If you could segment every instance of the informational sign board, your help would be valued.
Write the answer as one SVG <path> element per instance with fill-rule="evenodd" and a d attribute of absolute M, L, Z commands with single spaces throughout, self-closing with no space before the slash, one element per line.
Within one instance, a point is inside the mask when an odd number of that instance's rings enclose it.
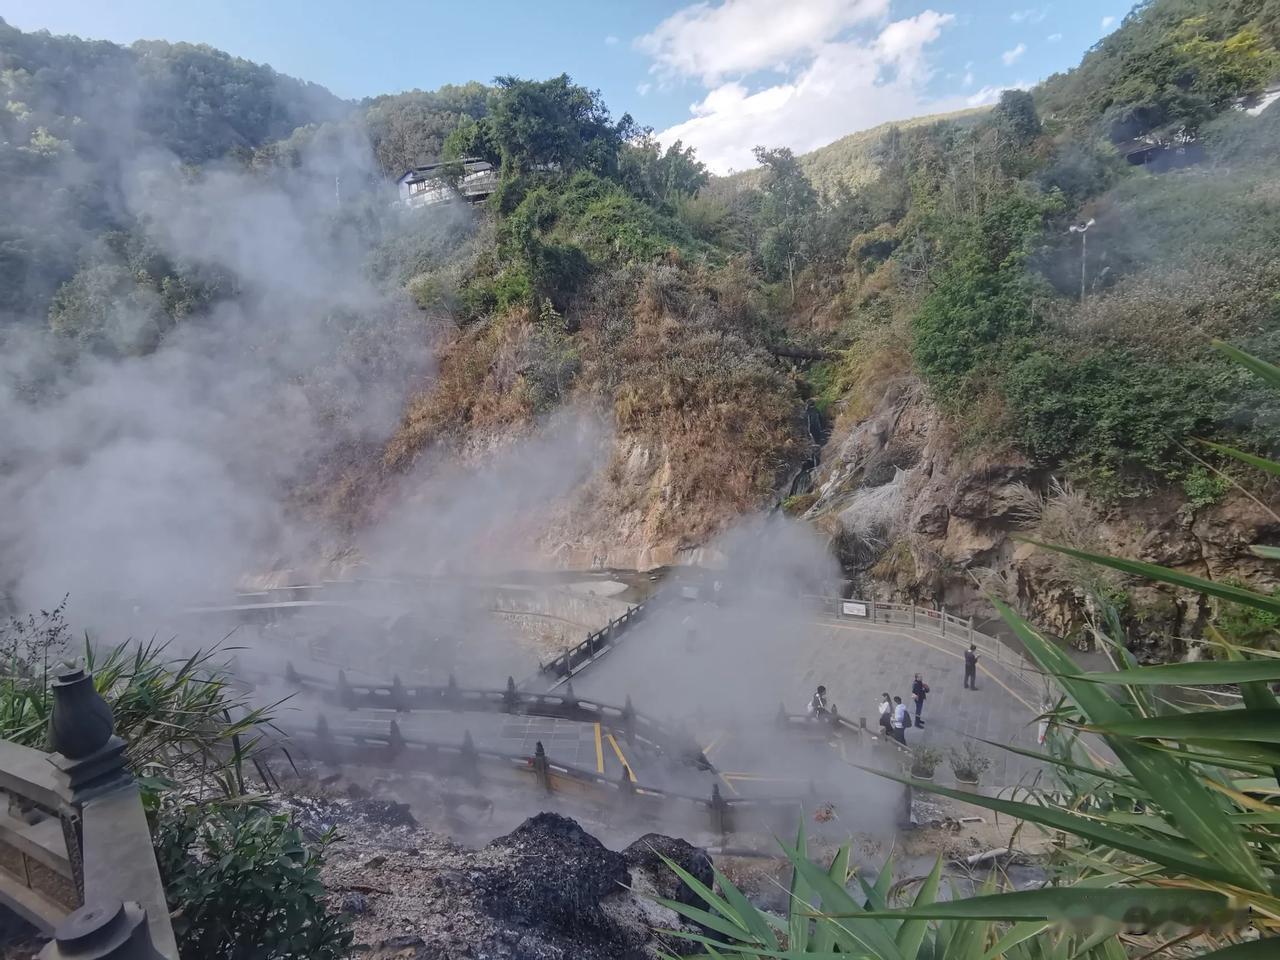
<path fill-rule="evenodd" d="M 842 616 L 865 617 L 868 615 L 867 605 L 863 603 L 850 601 L 843 601 L 841 607 Z"/>
<path fill-rule="evenodd" d="M 699 588 L 696 586 L 683 586 L 681 589 L 681 595 L 683 599 L 696 600 L 699 598 Z"/>

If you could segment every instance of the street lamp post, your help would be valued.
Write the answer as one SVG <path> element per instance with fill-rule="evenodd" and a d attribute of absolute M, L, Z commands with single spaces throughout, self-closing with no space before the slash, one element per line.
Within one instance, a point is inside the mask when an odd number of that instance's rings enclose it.
<path fill-rule="evenodd" d="M 1082 241 L 1081 254 L 1081 287 L 1080 300 L 1083 305 L 1085 299 L 1086 291 L 1087 237 L 1087 230 L 1095 224 L 1095 219 L 1091 218 L 1084 224 L 1071 225 L 1068 230 L 1072 233 L 1079 233 Z"/>

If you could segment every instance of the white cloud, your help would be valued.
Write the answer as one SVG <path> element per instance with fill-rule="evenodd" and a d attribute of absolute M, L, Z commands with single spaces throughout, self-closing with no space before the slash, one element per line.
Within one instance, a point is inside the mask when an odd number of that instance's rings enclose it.
<path fill-rule="evenodd" d="M 1010 14 L 1010 20 L 1016 23 L 1038 23 L 1043 21 L 1048 15 L 1049 8 L 1047 6 L 1039 8 L 1031 8 L 1015 11 Z"/>
<path fill-rule="evenodd" d="M 608 46 L 615 46 L 620 42 L 618 36 L 610 34 L 604 38 L 604 43 Z"/>
<path fill-rule="evenodd" d="M 1063 33 L 1055 33 L 1050 35 L 1046 38 L 1049 43 L 1056 43 L 1060 42 L 1063 38 Z"/>
<path fill-rule="evenodd" d="M 1026 90 L 1031 88 L 1031 82 L 1020 80 L 1014 84 L 993 86 L 985 86 L 966 99 L 965 104 L 970 107 L 986 106 L 994 103 L 999 100 L 1001 94 L 1007 89 Z"/>
<path fill-rule="evenodd" d="M 833 40 L 820 44 L 786 81 L 752 90 L 743 76 L 754 68 L 741 65 L 734 80 L 719 76 L 728 68 L 708 66 L 713 62 L 705 57 L 690 72 L 721 79 L 711 84 L 704 98 L 691 106 L 692 118 L 658 134 L 664 144 L 678 139 L 696 148 L 699 156 L 712 170 L 721 173 L 754 165 L 751 149 L 756 145 L 787 146 L 798 152 L 811 150 L 850 132 L 895 119 L 964 106 L 961 96 L 930 102 L 924 91 L 932 72 L 926 60 L 926 50 L 955 18 L 928 9 L 915 16 L 888 23 L 874 36 Z M 702 4 L 686 10 L 704 15 L 712 9 Z M 759 62 L 744 55 L 736 61 L 742 64 Z M 728 55 L 714 63 L 729 63 Z"/>
<path fill-rule="evenodd" d="M 975 81 L 975 76 L 971 70 L 966 70 L 966 71 L 961 80 L 962 86 L 966 87 L 971 87 Z"/>
<path fill-rule="evenodd" d="M 638 94 L 642 97 L 646 96 L 653 86 L 649 83 L 645 82 L 637 85 L 636 89 Z"/>
<path fill-rule="evenodd" d="M 636 41 L 637 48 L 653 57 L 653 72 L 670 76 L 699 78 L 708 87 L 718 83 L 728 76 L 777 67 L 800 55 L 816 56 L 826 43 L 855 25 L 880 19 L 889 13 L 889 0 L 809 0 L 800 4 L 784 4 L 769 0 L 727 0 L 717 5 L 699 1 L 674 13 Z"/>
<path fill-rule="evenodd" d="M 1104 16 L 1101 21 L 1101 29 L 1104 31 L 1108 31 L 1116 22 L 1116 16 Z"/>
<path fill-rule="evenodd" d="M 1025 53 L 1027 49 L 1025 43 L 1019 43 L 1013 48 L 1002 53 L 1001 58 L 1005 66 L 1010 66 L 1019 60 Z"/>

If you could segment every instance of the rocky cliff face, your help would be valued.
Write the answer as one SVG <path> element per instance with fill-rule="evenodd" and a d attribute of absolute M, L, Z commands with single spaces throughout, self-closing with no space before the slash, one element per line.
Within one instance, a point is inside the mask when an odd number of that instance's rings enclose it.
<path fill-rule="evenodd" d="M 1016 603 L 1023 613 L 1057 635 L 1087 640 L 1092 588 L 1116 602 L 1126 614 L 1135 646 L 1160 657 L 1186 654 L 1185 639 L 1199 634 L 1211 612 L 1203 596 L 1123 579 L 1015 539 L 1016 535 L 1147 561 L 1215 580 L 1238 579 L 1267 589 L 1278 583 L 1275 569 L 1249 552 L 1250 545 L 1280 539 L 1280 524 L 1272 514 L 1241 491 L 1233 490 L 1218 504 L 1196 509 L 1176 490 L 1114 507 L 1094 501 L 1014 452 L 964 450 L 916 380 L 907 377 L 891 385 L 868 418 L 837 425 L 816 480 L 816 500 L 805 516 L 830 531 L 845 566 L 863 593 L 874 593 L 881 599 L 945 605 L 950 612 L 984 618 L 992 613 L 986 594 L 993 592 Z"/>
<path fill-rule="evenodd" d="M 418 827 L 400 806 L 372 800 L 354 801 L 294 797 L 286 801 L 291 813 L 314 835 L 337 826 L 343 838 L 328 850 L 323 878 L 334 908 L 352 916 L 359 955 L 374 960 L 645 960 L 686 950 L 689 944 L 658 931 L 687 929 L 678 915 L 653 900 L 658 896 L 696 905 L 696 896 L 661 862 L 661 853 L 710 886 L 713 879 L 708 854 L 682 840 L 653 834 L 640 837 L 620 852 L 609 850 L 571 819 L 552 813 L 541 813 L 479 849 L 469 849 Z"/>

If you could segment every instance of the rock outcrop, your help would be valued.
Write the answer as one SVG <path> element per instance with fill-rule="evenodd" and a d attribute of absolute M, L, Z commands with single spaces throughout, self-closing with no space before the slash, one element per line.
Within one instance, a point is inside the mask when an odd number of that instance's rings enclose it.
<path fill-rule="evenodd" d="M 380 960 L 643 960 L 688 947 L 657 932 L 663 929 L 687 929 L 677 914 L 655 902 L 655 896 L 696 903 L 693 893 L 666 867 L 658 854 L 666 855 L 707 885 L 713 881 L 708 854 L 681 840 L 654 834 L 643 836 L 619 853 L 608 849 L 573 820 L 553 813 L 542 813 L 479 849 L 469 849 L 403 821 L 388 821 L 382 810 L 365 811 L 363 801 L 296 799 L 287 802 L 297 817 L 313 831 L 338 826 L 343 839 L 330 848 L 323 876 L 334 908 L 351 913 L 361 956 Z"/>
<path fill-rule="evenodd" d="M 1196 509 L 1179 491 L 1170 490 L 1116 507 L 1097 502 L 1057 482 L 1050 472 L 1012 450 L 962 450 L 943 416 L 930 404 L 917 380 L 905 378 L 890 386 L 870 415 L 858 422 L 837 426 L 816 478 L 817 499 L 805 516 L 827 527 L 859 594 L 947 607 L 949 612 L 983 618 L 992 614 L 987 593 L 1000 593 L 1040 625 L 1060 636 L 1086 638 L 1092 597 L 1084 584 L 1100 572 L 1013 538 L 1018 534 L 1164 565 L 1214 580 L 1237 579 L 1265 589 L 1277 585 L 1277 567 L 1251 554 L 1250 545 L 1280 540 L 1280 524 L 1270 512 L 1239 491 L 1230 491 L 1220 503 Z M 1185 655 L 1185 638 L 1198 636 L 1212 611 L 1203 596 L 1122 578 L 1116 575 L 1092 583 L 1118 601 L 1128 614 L 1131 644 L 1142 653 L 1163 659 Z"/>

